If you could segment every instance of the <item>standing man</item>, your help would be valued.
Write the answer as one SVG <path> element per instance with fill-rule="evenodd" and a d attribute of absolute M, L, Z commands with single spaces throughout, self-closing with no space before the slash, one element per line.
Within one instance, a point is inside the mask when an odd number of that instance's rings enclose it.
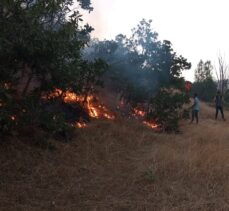
<path fill-rule="evenodd" d="M 217 91 L 217 95 L 215 97 L 215 108 L 216 106 L 215 120 L 217 120 L 219 110 L 221 113 L 222 119 L 225 121 L 223 109 L 223 98 L 220 92 L 221 91 Z"/>
<path fill-rule="evenodd" d="M 192 111 L 192 118 L 191 122 L 192 124 L 195 118 L 196 120 L 197 125 L 199 121 L 199 116 L 198 116 L 200 108 L 200 101 L 199 101 L 197 93 L 195 93 L 194 96 L 194 102 L 192 106 L 191 105 Z"/>

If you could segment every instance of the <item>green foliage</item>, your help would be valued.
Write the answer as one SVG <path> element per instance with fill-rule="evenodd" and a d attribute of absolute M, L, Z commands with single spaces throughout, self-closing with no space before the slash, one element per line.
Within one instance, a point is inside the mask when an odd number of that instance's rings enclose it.
<path fill-rule="evenodd" d="M 211 63 L 211 61 L 209 61 L 203 62 L 201 59 L 200 62 L 198 64 L 196 69 L 195 70 L 195 81 L 198 82 L 202 82 L 206 80 L 213 79 L 212 73 L 213 67 Z"/>
<path fill-rule="evenodd" d="M 161 89 L 154 98 L 151 99 L 151 102 L 153 110 L 148 114 L 148 118 L 153 119 L 163 130 L 164 131 L 169 132 L 178 131 L 179 127 L 178 122 L 180 118 L 183 105 L 189 102 L 189 97 L 185 94 L 177 90 L 171 89 Z"/>
<path fill-rule="evenodd" d="M 59 113 L 47 112 L 42 102 L 42 97 L 45 93 L 49 93 L 58 88 L 64 91 L 70 90 L 79 93 L 85 94 L 90 91 L 92 85 L 101 85 L 101 76 L 107 67 L 105 63 L 99 59 L 92 62 L 86 61 L 82 56 L 82 51 L 90 39 L 90 32 L 94 29 L 88 25 L 81 25 L 82 16 L 77 9 L 72 9 L 74 2 L 73 0 L 41 1 L 16 0 L 2 0 L 0 3 L 0 26 L 1 30 L 0 37 L 0 133 L 7 133 L 15 129 L 19 130 L 20 127 L 26 127 L 26 125 L 34 125 L 42 128 L 51 134 L 64 133 L 68 128 L 66 124 L 66 120 Z M 79 7 L 92 12 L 91 0 L 77 0 Z"/>
<path fill-rule="evenodd" d="M 91 11 L 93 10 L 93 7 L 91 5 L 91 0 L 77 0 L 78 3 L 79 1 L 80 6 L 84 9 Z"/>
<path fill-rule="evenodd" d="M 203 62 L 201 59 L 195 71 L 195 82 L 193 83 L 192 90 L 192 94 L 197 93 L 201 100 L 208 102 L 211 102 L 213 99 L 215 95 L 217 90 L 217 86 L 213 79 L 212 73 L 213 67 L 210 61 Z"/>
<path fill-rule="evenodd" d="M 19 86 L 23 86 L 22 93 L 17 93 L 25 97 L 33 80 L 35 80 L 38 85 L 39 92 L 50 90 L 54 87 L 58 87 L 64 90 L 71 88 L 79 90 L 83 88 L 85 80 L 81 80 L 82 73 L 85 71 L 85 68 L 90 69 L 90 65 L 81 58 L 81 50 L 89 40 L 89 33 L 93 30 L 90 26 L 86 25 L 82 27 L 80 24 L 82 18 L 78 10 L 70 11 L 73 1 L 66 0 L 54 1 L 11 1 L 2 1 L 0 8 L 0 26 L 3 30 L 0 36 L 0 59 L 1 77 L 5 82 L 7 79 L 10 84 L 15 83 Z M 84 1 L 80 0 L 80 4 L 83 8 L 90 9 L 90 1 Z M 28 79 L 25 86 L 21 82 L 26 75 Z"/>
<path fill-rule="evenodd" d="M 7 128 L 6 132 L 11 132 L 12 130 L 17 131 L 20 137 L 29 136 L 33 139 L 37 139 L 37 134 L 41 134 L 41 130 L 46 133 L 44 138 L 48 140 L 48 139 L 53 138 L 57 139 L 61 138 L 61 139 L 66 141 L 70 140 L 72 132 L 72 126 L 67 123 L 64 113 L 58 112 L 54 109 L 48 109 L 47 105 L 40 101 L 40 98 L 34 95 L 30 95 L 25 98 L 19 102 L 16 106 L 15 105 L 11 111 L 15 112 L 9 116 L 9 123 L 11 123 L 10 128 Z M 34 133 L 31 131 L 35 131 Z"/>

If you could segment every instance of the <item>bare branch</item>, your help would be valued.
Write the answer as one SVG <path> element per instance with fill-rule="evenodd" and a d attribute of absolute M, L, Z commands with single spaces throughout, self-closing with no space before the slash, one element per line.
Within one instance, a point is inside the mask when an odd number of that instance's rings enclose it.
<path fill-rule="evenodd" d="M 228 70 L 229 70 L 228 66 L 225 61 L 224 56 L 223 58 L 222 54 L 219 54 L 218 57 L 218 68 L 215 68 L 215 70 L 218 82 L 218 88 L 220 89 L 221 93 L 224 93 L 225 85 L 227 85 L 228 77 Z"/>

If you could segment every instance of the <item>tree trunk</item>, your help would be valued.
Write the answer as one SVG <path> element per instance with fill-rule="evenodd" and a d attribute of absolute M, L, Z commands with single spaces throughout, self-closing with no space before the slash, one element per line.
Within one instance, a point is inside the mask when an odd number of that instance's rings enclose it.
<path fill-rule="evenodd" d="M 32 72 L 29 76 L 25 86 L 22 92 L 22 97 L 26 97 L 24 96 L 26 95 L 29 88 L 31 82 L 33 78 L 33 74 Z"/>

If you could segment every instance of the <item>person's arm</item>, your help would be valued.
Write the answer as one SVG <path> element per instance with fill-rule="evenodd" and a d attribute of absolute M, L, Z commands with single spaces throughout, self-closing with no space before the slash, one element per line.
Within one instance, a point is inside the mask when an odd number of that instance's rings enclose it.
<path fill-rule="evenodd" d="M 214 105 L 217 106 L 217 96 L 215 96 L 214 99 Z"/>
<path fill-rule="evenodd" d="M 195 98 L 192 105 L 193 106 L 189 107 L 193 109 L 196 104 L 196 99 Z"/>

